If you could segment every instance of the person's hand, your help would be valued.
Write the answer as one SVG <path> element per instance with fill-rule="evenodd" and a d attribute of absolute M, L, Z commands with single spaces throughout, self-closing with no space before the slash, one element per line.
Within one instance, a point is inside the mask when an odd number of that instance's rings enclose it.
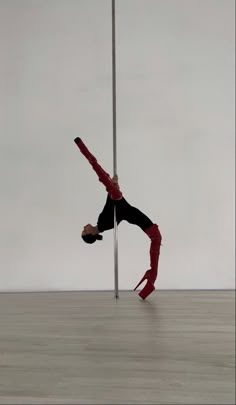
<path fill-rule="evenodd" d="M 112 178 L 112 182 L 117 183 L 118 181 L 118 175 L 114 175 Z"/>
<path fill-rule="evenodd" d="M 118 183 L 119 179 L 118 181 L 118 175 L 116 175 L 112 177 L 112 182 L 117 185 L 117 186 L 119 190 L 119 181 Z"/>

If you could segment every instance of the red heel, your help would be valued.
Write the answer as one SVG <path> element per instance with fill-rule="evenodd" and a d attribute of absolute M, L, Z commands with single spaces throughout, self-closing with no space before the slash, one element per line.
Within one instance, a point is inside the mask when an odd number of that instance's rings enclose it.
<path fill-rule="evenodd" d="M 143 284 L 141 283 L 146 279 L 148 279 L 148 271 L 146 271 L 146 272 L 142 278 L 134 289 L 134 291 L 141 285 L 139 284 Z"/>
<path fill-rule="evenodd" d="M 138 288 L 143 281 L 147 280 L 147 282 L 144 288 L 140 291 L 139 295 L 143 300 L 155 290 L 154 284 L 156 277 L 152 272 L 151 270 L 147 270 L 146 272 L 140 281 L 135 288 L 134 291 Z"/>
<path fill-rule="evenodd" d="M 148 281 L 145 287 L 140 291 L 139 295 L 144 301 L 155 289 L 154 285 L 149 281 Z"/>

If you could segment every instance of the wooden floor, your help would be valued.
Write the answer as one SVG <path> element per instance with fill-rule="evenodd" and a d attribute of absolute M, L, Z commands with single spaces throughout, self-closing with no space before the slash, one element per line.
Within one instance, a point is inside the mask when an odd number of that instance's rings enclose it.
<path fill-rule="evenodd" d="M 235 330 L 234 291 L 157 291 L 150 296 L 148 300 L 142 301 L 135 292 L 121 292 L 119 301 L 113 298 L 113 292 L 79 292 L 8 294 L 0 294 L 0 404 L 197 404 L 235 404 L 235 389 L 234 336 Z"/>

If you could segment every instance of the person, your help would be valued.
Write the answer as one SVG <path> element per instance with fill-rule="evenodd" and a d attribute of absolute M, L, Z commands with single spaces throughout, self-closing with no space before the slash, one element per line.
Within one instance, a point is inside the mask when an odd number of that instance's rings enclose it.
<path fill-rule="evenodd" d="M 139 292 L 139 296 L 144 300 L 155 290 L 154 284 L 156 280 L 158 272 L 158 264 L 162 237 L 158 225 L 153 223 L 145 214 L 135 207 L 130 205 L 123 196 L 119 184 L 117 174 L 112 179 L 109 174 L 98 164 L 97 159 L 93 156 L 80 137 L 73 139 L 80 151 L 86 158 L 98 176 L 99 180 L 105 186 L 108 193 L 105 205 L 98 218 L 97 225 L 93 226 L 90 224 L 85 225 L 82 231 L 81 236 L 84 242 L 91 244 L 104 238 L 101 233 L 114 228 L 114 204 L 116 207 L 116 217 L 117 225 L 124 220 L 131 224 L 137 225 L 151 240 L 150 251 L 150 269 L 146 271 L 143 277 L 133 290 L 135 291 L 146 279 L 147 281 L 143 289 Z"/>

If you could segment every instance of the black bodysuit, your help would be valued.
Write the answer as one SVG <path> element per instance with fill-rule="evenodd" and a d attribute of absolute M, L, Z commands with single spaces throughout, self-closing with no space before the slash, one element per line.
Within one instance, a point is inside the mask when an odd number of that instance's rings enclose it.
<path fill-rule="evenodd" d="M 106 203 L 101 213 L 98 218 L 97 225 L 100 233 L 114 228 L 114 203 L 116 206 L 116 220 L 118 225 L 123 220 L 125 220 L 131 224 L 137 225 L 144 231 L 153 225 L 153 222 L 144 214 L 138 209 L 132 206 L 126 201 L 124 197 L 119 200 L 112 200 L 108 194 L 107 198 Z"/>

